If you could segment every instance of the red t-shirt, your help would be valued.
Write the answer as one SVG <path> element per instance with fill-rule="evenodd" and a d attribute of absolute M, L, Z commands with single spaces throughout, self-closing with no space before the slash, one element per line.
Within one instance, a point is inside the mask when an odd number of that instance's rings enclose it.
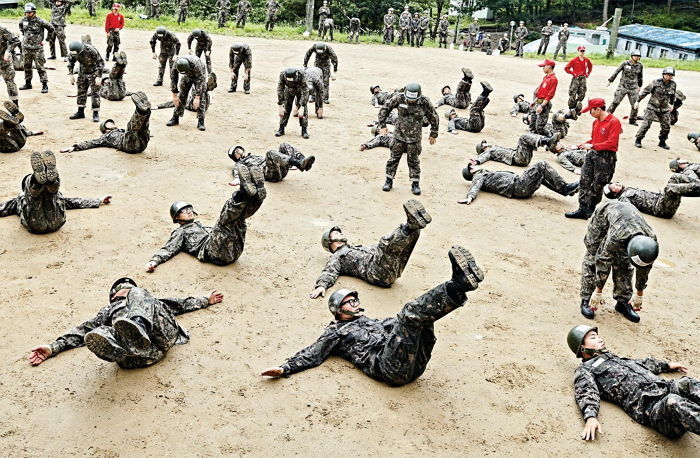
<path fill-rule="evenodd" d="M 597 120 L 599 119 L 594 120 L 592 128 L 592 138 L 588 141 L 596 151 L 618 151 L 619 136 L 622 131 L 621 123 L 618 118 L 611 114 L 609 114 L 603 121 Z"/>
<path fill-rule="evenodd" d="M 542 81 L 536 90 L 535 95 L 537 99 L 544 99 L 550 101 L 555 95 L 556 90 L 558 82 L 555 73 L 550 73 L 552 74 L 545 75 Z"/>
<path fill-rule="evenodd" d="M 124 16 L 119 13 L 115 14 L 111 12 L 107 14 L 105 24 L 105 30 L 107 33 L 112 29 L 117 29 L 121 30 L 124 26 Z"/>
<path fill-rule="evenodd" d="M 565 71 L 575 77 L 579 76 L 583 76 L 588 77 L 592 70 L 592 63 L 589 59 L 585 57 L 581 59 L 577 56 L 570 61 L 565 67 Z"/>

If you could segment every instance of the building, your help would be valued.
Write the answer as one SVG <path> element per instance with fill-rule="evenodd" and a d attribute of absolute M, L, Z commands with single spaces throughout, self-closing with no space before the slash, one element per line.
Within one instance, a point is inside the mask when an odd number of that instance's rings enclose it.
<path fill-rule="evenodd" d="M 568 28 L 570 33 L 567 43 L 567 55 L 573 56 L 577 54 L 576 48 L 581 45 L 585 46 L 587 54 L 603 54 L 606 52 L 610 37 L 610 33 L 608 29 L 604 27 L 599 27 L 596 29 L 585 29 L 572 26 Z M 555 31 L 550 40 L 547 51 L 549 53 L 553 53 L 558 43 L 558 32 L 560 27 L 554 26 Z M 540 44 L 540 39 L 527 43 L 524 47 L 524 52 L 537 52 Z M 537 31 L 541 30 L 541 27 L 535 30 Z"/>
<path fill-rule="evenodd" d="M 639 24 L 620 26 L 618 33 L 618 40 L 616 48 L 616 52 L 620 54 L 628 54 L 634 50 L 640 50 L 642 57 L 685 60 L 693 60 L 700 59 L 700 33 L 671 29 Z"/>

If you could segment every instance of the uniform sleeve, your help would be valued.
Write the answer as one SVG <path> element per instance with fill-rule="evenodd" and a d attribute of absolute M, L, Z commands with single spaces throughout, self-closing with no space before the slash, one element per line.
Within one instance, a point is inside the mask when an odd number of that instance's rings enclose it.
<path fill-rule="evenodd" d="M 177 37 L 174 33 L 171 33 L 172 36 L 174 40 L 175 48 L 175 55 L 179 56 L 180 55 L 181 43 Z"/>
<path fill-rule="evenodd" d="M 48 37 L 54 34 L 55 33 L 55 29 L 53 25 L 46 21 L 42 20 L 42 25 L 47 32 L 48 33 L 47 36 Z"/>
<path fill-rule="evenodd" d="M 182 230 L 178 227 L 171 235 L 166 244 L 153 255 L 150 261 L 154 262 L 159 265 L 167 261 L 180 252 L 184 241 L 184 235 Z"/>
<path fill-rule="evenodd" d="M 653 266 L 647 266 L 645 267 L 639 267 L 635 269 L 635 287 L 637 291 L 644 291 L 647 286 L 649 274 Z"/>
<path fill-rule="evenodd" d="M 432 105 L 429 99 L 426 98 L 425 103 L 425 107 L 424 111 L 429 123 L 431 127 L 429 136 L 433 138 L 438 138 L 439 118 L 436 110 Z"/>
<path fill-rule="evenodd" d="M 448 121 L 447 131 L 450 132 L 456 130 L 456 120 L 459 118 L 453 118 Z"/>
<path fill-rule="evenodd" d="M 637 83 L 640 88 L 643 84 L 643 66 L 640 62 L 640 71 L 638 75 L 638 79 Z"/>
<path fill-rule="evenodd" d="M 111 305 L 107 305 L 100 310 L 94 318 L 85 322 L 70 330 L 50 344 L 52 352 L 52 357 L 63 351 L 79 347 L 84 345 L 84 338 L 87 333 L 102 325 L 106 324 L 110 314 Z"/>
<path fill-rule="evenodd" d="M 334 285 L 337 279 L 340 274 L 341 265 L 339 257 L 335 255 L 332 255 L 325 266 L 316 282 L 316 287 L 322 287 L 327 289 Z"/>
<path fill-rule="evenodd" d="M 186 40 L 188 50 L 191 49 L 191 45 L 194 39 L 194 37 L 191 33 L 189 36 L 188 34 L 187 42 Z"/>
<path fill-rule="evenodd" d="M 68 75 L 72 75 L 74 72 L 74 67 L 76 62 L 76 58 L 69 54 L 68 59 L 67 67 L 68 69 Z"/>
<path fill-rule="evenodd" d="M 584 420 L 597 417 L 600 406 L 600 393 L 593 375 L 587 367 L 581 365 L 576 370 L 574 376 L 574 381 L 575 399 L 583 415 Z"/>
<path fill-rule="evenodd" d="M 79 198 L 63 198 L 66 205 L 67 210 L 77 209 L 96 208 L 100 207 L 101 199 Z"/>
<path fill-rule="evenodd" d="M 627 65 L 627 62 L 622 62 L 613 73 L 608 80 L 610 83 L 614 82 L 614 81 L 619 73 L 620 73 L 625 65 Z"/>
<path fill-rule="evenodd" d="M 641 102 L 645 97 L 651 93 L 654 87 L 654 83 L 653 81 L 647 85 L 641 92 L 639 97 L 638 102 Z"/>
<path fill-rule="evenodd" d="M 16 197 L 4 203 L 0 203 L 0 217 L 14 216 L 19 215 L 19 197 Z"/>
<path fill-rule="evenodd" d="M 229 66 L 231 69 L 234 65 L 235 54 L 232 46 L 229 51 Z"/>
<path fill-rule="evenodd" d="M 392 110 L 396 108 L 398 104 L 398 94 L 388 99 L 380 109 L 378 115 L 379 128 L 386 128 L 387 118 Z"/>
<path fill-rule="evenodd" d="M 207 51 L 211 51 L 213 43 L 211 37 L 212 36 L 207 35 L 206 38 L 206 45 L 205 50 Z"/>
<path fill-rule="evenodd" d="M 157 34 L 154 33 L 152 37 L 149 42 L 153 53 L 155 53 L 155 48 L 157 40 Z"/>
<path fill-rule="evenodd" d="M 573 172 L 576 170 L 576 166 L 570 161 L 570 157 L 569 156 L 570 152 L 566 151 L 564 152 L 563 152 L 558 156 L 558 160 L 561 166 L 567 170 Z"/>
<path fill-rule="evenodd" d="M 284 73 L 285 72 L 281 72 L 279 76 L 278 84 L 277 87 L 277 91 L 278 105 L 282 105 L 284 102 L 284 95 L 286 84 Z"/>
<path fill-rule="evenodd" d="M 195 96 L 205 97 L 206 89 L 206 70 L 204 64 L 199 59 L 195 67 L 196 73 L 197 71 L 196 78 L 194 84 L 194 88 L 193 92 Z"/>
<path fill-rule="evenodd" d="M 651 358 L 637 359 L 633 360 L 633 361 L 655 374 L 659 374 L 663 373 L 670 372 L 670 368 L 668 362 L 649 357 Z"/>
<path fill-rule="evenodd" d="M 475 200 L 483 184 L 485 176 L 485 172 L 481 172 L 476 174 L 473 178 L 472 183 L 469 190 L 467 194 L 467 198 L 472 198 L 472 200 Z"/>
<path fill-rule="evenodd" d="M 101 137 L 91 140 L 84 141 L 73 145 L 74 151 L 79 151 L 106 146 L 110 146 L 106 140 L 106 136 L 101 136 Z"/>
<path fill-rule="evenodd" d="M 303 65 L 305 67 L 307 67 L 309 59 L 314 51 L 314 47 L 312 45 L 312 47 L 308 49 L 306 53 L 304 58 Z"/>
<path fill-rule="evenodd" d="M 303 107 L 307 105 L 308 104 L 309 96 L 308 81 L 305 75 L 302 76 L 301 89 L 301 94 L 299 98 L 299 106 Z"/>
<path fill-rule="evenodd" d="M 167 305 L 170 310 L 176 315 L 177 315 L 198 310 L 209 306 L 209 302 L 207 297 L 188 297 L 186 298 L 161 298 L 160 301 Z"/>
<path fill-rule="evenodd" d="M 338 60 L 337 55 L 334 50 L 329 47 L 328 49 L 330 54 L 330 59 L 332 63 L 334 68 L 334 72 L 337 72 L 338 68 Z"/>
<path fill-rule="evenodd" d="M 171 92 L 171 93 L 175 94 L 179 93 L 178 87 L 180 74 L 179 73 L 176 66 L 173 66 L 170 70 Z"/>
<path fill-rule="evenodd" d="M 340 340 L 334 325 L 327 327 L 319 339 L 313 344 L 301 350 L 281 365 L 284 371 L 285 376 L 300 372 L 304 370 L 318 366 L 328 358 Z"/>

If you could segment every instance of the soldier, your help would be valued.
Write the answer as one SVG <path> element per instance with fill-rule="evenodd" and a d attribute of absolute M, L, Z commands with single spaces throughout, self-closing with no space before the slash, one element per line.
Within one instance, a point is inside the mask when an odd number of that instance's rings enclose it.
<path fill-rule="evenodd" d="M 163 78 L 165 71 L 167 65 L 169 69 L 172 72 L 176 59 L 180 52 L 181 44 L 175 33 L 168 31 L 164 26 L 159 26 L 149 42 L 152 50 L 154 60 L 158 58 L 159 66 L 157 81 L 152 86 L 163 86 Z M 157 41 L 160 41 L 160 52 L 157 56 L 155 49 Z"/>
<path fill-rule="evenodd" d="M 192 52 L 191 46 L 194 39 L 196 40 L 195 53 L 196 57 L 201 58 L 201 55 L 204 54 L 206 63 L 206 67 L 208 72 L 212 71 L 211 57 L 210 57 L 212 46 L 212 40 L 210 35 L 205 31 L 201 29 L 194 29 L 188 37 L 187 42 L 188 52 L 191 56 Z"/>
<path fill-rule="evenodd" d="M 383 42 L 386 44 L 392 44 L 394 39 L 394 26 L 396 19 L 393 8 L 389 8 L 387 12 L 383 18 L 384 29 Z"/>
<path fill-rule="evenodd" d="M 92 122 L 99 122 L 100 94 L 100 88 L 102 77 L 102 71 L 104 67 L 104 61 L 95 47 L 89 44 L 77 41 L 72 41 L 69 46 L 70 54 L 68 62 L 68 73 L 70 77 L 71 85 L 75 85 L 74 68 L 76 63 L 79 63 L 79 68 L 77 82 L 77 89 L 78 93 L 77 100 L 78 111 L 69 117 L 71 120 L 85 118 L 85 110 L 88 87 L 91 91 L 91 102 L 93 114 Z"/>
<path fill-rule="evenodd" d="M 677 158 L 669 162 L 669 167 L 672 172 L 676 173 L 680 173 L 692 180 L 700 180 L 700 164 L 692 163 L 684 159 Z"/>
<path fill-rule="evenodd" d="M 679 363 L 670 363 L 653 358 L 637 359 L 621 358 L 607 350 L 604 340 L 598 335 L 598 328 L 584 325 L 578 325 L 570 330 L 567 337 L 567 343 L 577 358 L 582 358 L 582 363 L 574 372 L 574 385 L 576 401 L 583 414 L 585 425 L 580 437 L 585 440 L 594 440 L 596 432 L 602 433 L 601 426 L 597 418 L 602 398 L 622 407 L 629 416 L 640 424 L 651 427 L 670 438 L 678 438 L 688 431 L 700 435 L 700 382 L 688 376 L 673 380 L 663 379 L 657 375 L 664 372 L 678 372 L 687 373 L 688 368 Z"/>
<path fill-rule="evenodd" d="M 687 138 L 690 143 L 693 144 L 700 150 L 700 133 L 696 132 L 691 132 L 687 134 Z"/>
<path fill-rule="evenodd" d="M 244 28 L 246 23 L 247 17 L 251 9 L 251 4 L 246 0 L 239 0 L 237 8 L 237 19 L 236 28 Z"/>
<path fill-rule="evenodd" d="M 105 31 L 107 35 L 107 44 L 105 60 L 109 60 L 110 52 L 113 52 L 113 61 L 117 60 L 117 54 L 119 50 L 120 42 L 120 32 L 124 25 L 124 16 L 119 13 L 121 6 L 118 2 L 112 5 L 112 12 L 106 16 L 105 25 Z"/>
<path fill-rule="evenodd" d="M 674 173 L 670 178 L 662 192 L 652 192 L 637 188 L 626 186 L 619 182 L 607 184 L 604 190 L 605 196 L 609 199 L 618 199 L 622 201 L 628 202 L 635 206 L 640 212 L 662 218 L 670 219 L 674 216 L 680 205 L 681 201 L 681 197 L 700 197 L 700 180 L 695 180 L 683 174 L 678 173 Z"/>
<path fill-rule="evenodd" d="M 411 36 L 410 43 L 412 47 L 416 47 L 416 46 L 420 47 L 420 26 L 421 18 L 419 13 L 415 12 L 411 21 Z"/>
<path fill-rule="evenodd" d="M 230 11 L 231 0 L 217 0 L 217 5 L 219 9 L 218 14 L 218 28 L 222 28 L 226 26 L 227 19 Z"/>
<path fill-rule="evenodd" d="M 243 65 L 245 70 L 244 71 L 243 81 L 244 85 L 244 94 L 250 94 L 250 86 L 252 63 L 252 52 L 249 45 L 237 42 L 231 46 L 229 54 L 229 67 L 232 73 L 231 85 L 228 92 L 236 92 L 239 72 L 241 65 Z"/>
<path fill-rule="evenodd" d="M 145 150 L 150 139 L 149 123 L 151 112 L 151 106 L 144 92 L 139 91 L 130 95 L 135 107 L 135 111 L 128 124 L 126 130 L 117 128 L 114 120 L 110 119 L 103 121 L 100 125 L 100 130 L 103 135 L 99 138 L 78 143 L 76 143 L 72 146 L 61 150 L 60 153 L 68 153 L 101 147 L 113 148 L 131 154 L 140 153 Z"/>
<path fill-rule="evenodd" d="M 531 103 L 524 99 L 524 94 L 520 93 L 522 94 L 517 94 L 513 96 L 513 100 L 514 104 L 510 113 L 510 117 L 516 117 L 518 113 L 528 113 L 530 110 Z"/>
<path fill-rule="evenodd" d="M 425 10 L 420 22 L 420 30 L 419 28 L 420 37 L 419 46 L 423 46 L 426 35 L 428 35 L 430 30 L 430 12 L 427 10 Z"/>
<path fill-rule="evenodd" d="M 405 5 L 404 10 L 399 17 L 399 21 L 400 35 L 397 44 L 402 47 L 405 39 L 406 43 L 410 42 L 410 38 L 411 30 L 410 32 L 411 20 L 411 15 L 409 11 L 409 5 Z"/>
<path fill-rule="evenodd" d="M 509 49 L 510 51 L 510 41 L 509 41 L 507 33 L 504 33 L 502 37 L 501 37 L 499 41 L 498 48 L 500 54 L 505 54 Z"/>
<path fill-rule="evenodd" d="M 355 43 L 359 42 L 359 35 L 361 27 L 361 22 L 359 18 L 355 17 L 350 18 L 349 25 L 349 29 L 348 42 L 352 42 L 354 38 Z"/>
<path fill-rule="evenodd" d="M 545 135 L 544 129 L 548 119 L 551 108 L 551 101 L 555 95 L 558 82 L 556 75 L 554 73 L 555 62 L 548 59 L 539 65 L 545 74 L 541 83 L 536 89 L 534 93 L 534 99 L 532 109 L 534 112 L 530 124 L 530 132 Z"/>
<path fill-rule="evenodd" d="M 179 118 L 183 116 L 188 96 L 191 89 L 194 95 L 193 107 L 197 112 L 197 116 L 198 122 L 197 126 L 198 130 L 202 131 L 206 130 L 205 125 L 205 113 L 208 107 L 206 100 L 207 84 L 207 76 L 205 67 L 201 60 L 195 56 L 186 56 L 178 59 L 176 66 L 177 75 L 174 70 L 171 80 L 171 91 L 173 95 L 173 102 L 175 106 L 172 118 L 166 124 L 166 126 L 174 126 L 179 124 Z"/>
<path fill-rule="evenodd" d="M 448 121 L 447 131 L 456 135 L 458 130 L 462 130 L 470 132 L 480 132 L 485 126 L 485 116 L 484 112 L 485 108 L 490 102 L 489 95 L 493 90 L 489 83 L 485 82 L 481 82 L 482 92 L 472 106 L 468 118 L 459 117 L 454 109 L 445 113 L 445 116 Z"/>
<path fill-rule="evenodd" d="M 641 141 L 645 136 L 650 127 L 652 122 L 656 121 L 660 123 L 659 143 L 658 146 L 664 149 L 671 149 L 666 143 L 670 130 L 670 116 L 675 100 L 676 89 L 676 84 L 673 80 L 675 75 L 675 71 L 673 67 L 665 67 L 662 72 L 662 78 L 657 79 L 648 84 L 641 93 L 639 98 L 634 107 L 638 108 L 639 104 L 647 95 L 651 95 L 650 100 L 646 107 L 642 124 L 636 134 L 635 141 L 635 147 L 642 148 Z"/>
<path fill-rule="evenodd" d="M 523 58 L 524 41 L 527 37 L 529 33 L 528 29 L 524 25 L 524 21 L 519 21 L 519 27 L 516 28 L 514 33 L 516 38 L 516 57 L 520 57 Z"/>
<path fill-rule="evenodd" d="M 203 96 L 200 97 L 200 102 L 204 107 L 206 112 L 211 103 L 211 97 L 210 93 L 218 86 L 216 74 L 213 72 L 208 74 L 206 86 L 206 90 Z M 198 113 L 198 108 L 194 108 L 195 90 L 194 84 L 188 94 L 185 106 L 185 110 L 195 113 Z M 151 108 L 154 110 L 163 109 L 170 109 L 175 108 L 175 102 L 171 99 L 166 102 L 160 103 Z M 176 68 L 172 76 L 175 81 L 179 83 L 179 74 Z"/>
<path fill-rule="evenodd" d="M 14 105 L 18 105 L 18 90 L 15 81 L 15 71 L 11 57 L 7 60 L 3 57 L 14 55 L 14 48 L 19 46 L 19 38 L 7 29 L 0 25 L 0 57 L 0 73 L 5 81 L 9 98 Z"/>
<path fill-rule="evenodd" d="M 273 31 L 276 21 L 276 17 L 280 7 L 280 4 L 275 0 L 269 0 L 266 2 L 267 20 L 265 26 L 266 31 Z"/>
<path fill-rule="evenodd" d="M 639 50 L 632 51 L 630 60 L 622 63 L 618 67 L 608 80 L 607 87 L 613 82 L 619 73 L 621 73 L 619 85 L 615 92 L 613 101 L 608 110 L 611 115 L 626 95 L 627 96 L 631 107 L 629 122 L 632 125 L 637 125 L 638 110 L 634 107 L 638 103 L 639 93 L 643 80 L 643 64 L 640 62 L 641 54 Z"/>
<path fill-rule="evenodd" d="M 558 42 L 552 59 L 556 60 L 559 52 L 561 50 L 563 56 L 563 60 L 566 60 L 566 47 L 570 32 L 568 28 L 568 24 L 564 23 L 562 28 L 559 29 L 558 34 Z"/>
<path fill-rule="evenodd" d="M 546 123 L 543 129 L 543 135 L 550 136 L 557 132 L 560 134 L 562 139 L 567 136 L 570 125 L 567 119 L 572 119 L 573 117 L 568 109 L 566 110 L 559 110 L 551 115 L 551 121 Z M 534 111 L 530 111 L 527 115 L 523 117 L 523 123 L 528 126 L 531 124 L 533 119 L 536 114 Z"/>
<path fill-rule="evenodd" d="M 243 165 L 249 168 L 257 167 L 261 169 L 263 173 L 265 181 L 274 182 L 282 181 L 287 175 L 291 167 L 295 167 L 302 172 L 309 171 L 312 167 L 315 161 L 315 156 L 304 156 L 298 149 L 287 143 L 281 143 L 277 150 L 269 150 L 264 157 L 259 155 L 254 155 L 246 151 L 243 146 L 237 145 L 229 148 L 228 153 L 229 158 L 236 164 L 232 170 L 233 177 L 233 181 L 229 183 L 232 186 L 240 186 L 240 179 L 238 169 L 239 165 Z"/>
<path fill-rule="evenodd" d="M 123 77 L 127 63 L 127 57 L 125 52 L 121 51 L 115 54 L 116 60 L 110 72 L 109 76 L 103 78 L 100 86 L 99 93 L 101 97 L 111 101 L 121 101 L 128 95 L 132 95 L 126 90 L 126 86 Z"/>
<path fill-rule="evenodd" d="M 30 233 L 39 234 L 51 233 L 60 229 L 66 223 L 66 210 L 88 208 L 97 208 L 103 204 L 109 204 L 111 200 L 111 194 L 98 199 L 66 198 L 59 192 L 60 178 L 56 169 L 56 159 L 52 151 L 34 152 L 30 153 L 33 173 L 25 176 L 22 181 L 22 192 L 15 198 L 0 204 L 0 217 L 12 216 L 16 215 L 20 217 L 20 222 Z"/>
<path fill-rule="evenodd" d="M 469 165 L 461 171 L 464 179 L 472 183 L 465 199 L 457 201 L 461 204 L 471 204 L 481 191 L 492 192 L 507 198 L 520 199 L 528 199 L 543 185 L 547 188 L 564 196 L 574 195 L 578 189 L 578 182 L 567 183 L 547 162 L 541 161 L 528 168 L 521 176 L 509 171 L 490 172 L 477 166 L 478 162 L 472 160 Z"/>
<path fill-rule="evenodd" d="M 577 116 L 581 113 L 582 106 L 582 102 L 585 96 L 587 90 L 586 81 L 592 70 L 592 62 L 585 56 L 586 46 L 579 46 L 577 49 L 579 55 L 571 60 L 565 67 L 565 72 L 571 74 L 572 78 L 569 89 L 569 97 L 568 104 L 569 110 Z"/>
<path fill-rule="evenodd" d="M 32 3 L 26 3 L 24 7 L 25 17 L 19 23 L 19 27 L 20 31 L 23 35 L 22 46 L 22 51 L 24 62 L 25 85 L 19 88 L 21 90 L 33 89 L 31 83 L 33 75 L 32 65 L 35 64 L 42 84 L 41 93 L 48 93 L 48 76 L 44 67 L 45 61 L 43 46 L 46 31 L 47 37 L 51 37 L 55 32 L 54 27 L 44 20 L 36 16 L 36 6 Z"/>
<path fill-rule="evenodd" d="M 686 101 L 686 97 L 681 90 L 676 90 L 675 97 L 672 110 L 670 113 L 670 125 L 675 125 L 679 118 L 679 114 L 678 109 L 683 105 L 683 101 Z"/>
<path fill-rule="evenodd" d="M 585 158 L 589 150 L 579 148 L 575 146 L 564 147 L 560 142 L 555 147 L 550 149 L 551 152 L 556 155 L 558 161 L 562 167 L 578 175 L 581 175 L 581 168 L 585 162 Z"/>
<path fill-rule="evenodd" d="M 323 71 L 323 81 L 325 90 L 324 95 L 324 103 L 329 103 L 329 87 L 331 78 L 335 81 L 335 73 L 337 73 L 338 67 L 338 59 L 336 54 L 330 45 L 322 42 L 317 42 L 307 50 L 304 59 L 303 67 L 307 67 L 311 55 L 315 53 L 314 65 Z M 331 63 L 333 66 L 333 77 L 331 74 Z"/>
<path fill-rule="evenodd" d="M 554 31 L 551 20 L 548 20 L 546 26 L 542 27 L 541 32 L 542 38 L 541 36 L 540 44 L 538 48 L 537 55 L 545 55 L 548 47 L 551 35 L 553 35 Z"/>
<path fill-rule="evenodd" d="M 387 132 L 383 134 L 379 132 L 379 127 L 375 126 L 371 129 L 371 134 L 375 136 L 367 142 L 360 145 L 360 151 L 364 151 L 368 149 L 379 147 L 384 147 L 391 148 L 394 143 L 394 137 L 391 132 Z"/>
<path fill-rule="evenodd" d="M 90 16 L 94 17 L 96 16 L 95 7 L 95 0 L 86 0 L 86 5 L 88 12 Z"/>
<path fill-rule="evenodd" d="M 481 50 L 487 54 L 485 55 L 492 55 L 493 50 L 492 49 L 492 43 L 490 34 L 486 34 L 486 36 L 482 39 L 481 44 Z"/>
<path fill-rule="evenodd" d="M 308 125 L 308 109 L 307 105 L 309 96 L 306 77 L 303 71 L 294 67 L 289 67 L 280 72 L 277 89 L 278 105 L 279 109 L 280 125 L 278 130 L 274 135 L 278 137 L 285 134 L 285 128 L 289 120 L 290 115 L 299 118 L 302 137 L 308 140 L 309 136 L 307 131 Z M 292 113 L 292 105 L 295 105 L 294 111 Z"/>
<path fill-rule="evenodd" d="M 56 40 L 58 42 L 62 58 L 67 58 L 67 50 L 65 42 L 66 37 L 65 32 L 65 16 L 70 13 L 70 9 L 73 4 L 69 1 L 56 0 L 55 2 L 50 3 L 51 11 L 51 24 L 54 28 L 54 33 L 48 37 L 51 54 L 47 59 L 56 59 Z"/>
<path fill-rule="evenodd" d="M 534 152 L 538 147 L 543 146 L 549 151 L 553 150 L 560 138 L 559 134 L 557 133 L 550 137 L 541 136 L 536 134 L 525 133 L 519 137 L 517 148 L 507 148 L 490 144 L 485 139 L 476 144 L 476 151 L 477 155 L 476 159 L 471 159 L 474 165 L 480 165 L 490 161 L 500 162 L 509 165 L 524 167 L 530 164 Z"/>
<path fill-rule="evenodd" d="M 316 282 L 315 289 L 310 293 L 310 297 L 315 299 L 324 295 L 327 289 L 334 285 L 338 277 L 342 275 L 352 276 L 366 281 L 371 284 L 384 287 L 390 287 L 401 275 L 406 266 L 423 229 L 432 221 L 431 216 L 419 201 L 412 199 L 404 203 L 403 207 L 407 220 L 390 234 L 382 237 L 377 244 L 366 247 L 361 245 L 350 245 L 339 226 L 335 226 L 324 232 L 321 240 L 323 248 L 332 254 Z"/>
<path fill-rule="evenodd" d="M 477 35 L 480 30 L 480 26 L 478 23 L 478 19 L 474 18 L 472 24 L 470 24 L 468 28 L 467 43 L 465 47 L 465 51 L 472 51 L 476 43 L 477 39 Z"/>
<path fill-rule="evenodd" d="M 393 186 L 393 182 L 401 157 L 406 153 L 409 170 L 409 176 L 412 183 L 412 193 L 420 196 L 420 161 L 422 129 L 424 117 L 430 125 L 430 132 L 429 141 L 430 145 L 435 144 L 438 135 L 439 119 L 434 108 L 427 97 L 422 95 L 422 90 L 420 85 L 416 83 L 408 83 L 403 92 L 395 95 L 385 103 L 379 112 L 378 117 L 380 132 L 387 133 L 386 124 L 388 116 L 393 109 L 398 109 L 398 118 L 394 132 L 395 140 L 390 157 L 386 165 L 386 180 L 382 191 L 390 191 Z"/>
<path fill-rule="evenodd" d="M 149 17 L 158 19 L 160 16 L 160 0 L 150 0 L 150 12 Z"/>
<path fill-rule="evenodd" d="M 636 208 L 631 203 L 622 201 L 608 201 L 596 210 L 588 227 L 584 242 L 587 250 L 583 260 L 581 286 L 581 312 L 584 317 L 593 319 L 598 308 L 604 306 L 603 288 L 612 269 L 614 287 L 613 294 L 616 301 L 615 310 L 632 322 L 638 323 L 640 319 L 638 312 L 641 308 L 643 292 L 647 285 L 648 276 L 659 251 L 659 246 L 653 231 Z M 632 298 L 632 275 L 634 271 L 633 265 L 636 269 L 635 294 Z"/>
<path fill-rule="evenodd" d="M 336 319 L 326 329 L 317 342 L 297 353 L 280 366 L 266 370 L 260 375 L 274 377 L 287 376 L 318 365 L 331 355 L 338 355 L 351 362 L 368 376 L 392 386 L 401 386 L 416 380 L 425 370 L 435 343 L 434 322 L 466 303 L 466 292 L 475 290 L 484 277 L 483 273 L 468 250 L 454 245 L 449 252 L 449 258 L 452 265 L 452 278 L 404 305 L 398 316 L 381 320 L 367 318 L 362 312 L 357 291 L 342 289 L 336 291 L 329 297 L 329 309 Z"/>
<path fill-rule="evenodd" d="M 438 24 L 439 48 L 443 48 L 447 49 L 447 40 L 449 24 L 448 17 L 447 15 L 443 15 L 441 19 Z"/>
<path fill-rule="evenodd" d="M 176 345 L 186 344 L 189 340 L 189 333 L 176 321 L 175 316 L 204 308 L 223 301 L 223 294 L 215 290 L 211 291 L 208 296 L 181 298 L 155 298 L 145 289 L 137 287 L 135 281 L 127 277 L 123 277 L 114 282 L 109 292 L 109 304 L 100 309 L 95 317 L 70 330 L 50 344 L 34 347 L 29 357 L 30 364 L 36 366 L 64 351 L 85 345 L 96 356 L 104 361 L 115 362 L 121 369 L 130 369 L 148 367 L 162 360 L 169 349 Z"/>
<path fill-rule="evenodd" d="M 22 123 L 24 116 L 19 110 L 18 106 L 11 101 L 4 101 L 4 107 L 9 112 L 0 111 L 0 153 L 13 153 L 19 151 L 26 143 L 26 137 L 37 135 L 43 135 L 42 131 L 33 132 L 27 129 Z"/>
<path fill-rule="evenodd" d="M 445 85 L 442 89 L 442 98 L 436 103 L 435 108 L 439 108 L 440 106 L 447 105 L 452 106 L 456 108 L 463 109 L 467 108 L 471 103 L 471 98 L 470 91 L 473 79 L 473 74 L 469 68 L 462 68 L 463 77 L 458 83 L 456 96 L 452 94 L 450 86 Z"/>
<path fill-rule="evenodd" d="M 382 90 L 379 85 L 370 86 L 370 91 L 372 95 L 371 103 L 374 107 L 378 108 L 386 102 L 393 94 Z"/>
<path fill-rule="evenodd" d="M 312 97 L 315 104 L 315 112 L 318 119 L 323 119 L 323 102 L 325 90 L 323 83 L 323 71 L 317 67 L 304 68 L 305 77 L 306 77 L 310 100 L 310 102 Z"/>
<path fill-rule="evenodd" d="M 321 35 L 321 31 L 323 27 L 324 21 L 329 18 L 331 18 L 331 11 L 326 0 L 324 0 L 323 5 L 319 8 L 318 13 L 319 18 L 318 29 L 319 36 Z"/>
<path fill-rule="evenodd" d="M 605 111 L 605 101 L 599 98 L 589 99 L 588 105 L 581 113 L 590 112 L 594 119 L 591 139 L 578 147 L 588 150 L 581 171 L 579 202 L 579 207 L 576 211 L 565 213 L 566 217 L 571 218 L 588 219 L 594 211 L 596 206 L 602 199 L 603 187 L 611 181 L 614 175 L 617 158 L 617 152 L 619 145 L 619 136 L 622 131 L 620 121 L 613 115 Z"/>
<path fill-rule="evenodd" d="M 178 224 L 165 245 L 155 253 L 146 265 L 146 272 L 154 272 L 157 267 L 182 251 L 197 257 L 202 262 L 207 262 L 222 266 L 235 262 L 243 252 L 247 227 L 246 220 L 255 214 L 262 204 L 266 196 L 263 173 L 261 169 L 256 167 L 249 168 L 241 163 L 238 167 L 240 186 L 225 203 L 220 213 L 219 219 L 213 227 L 207 227 L 195 220 L 197 214 L 191 205 L 183 201 L 175 201 L 170 208 L 170 213 L 173 223 Z"/>
<path fill-rule="evenodd" d="M 180 0 L 179 5 L 179 11 L 177 21 L 178 24 L 183 23 L 186 21 L 188 11 L 189 1 L 190 0 Z"/>

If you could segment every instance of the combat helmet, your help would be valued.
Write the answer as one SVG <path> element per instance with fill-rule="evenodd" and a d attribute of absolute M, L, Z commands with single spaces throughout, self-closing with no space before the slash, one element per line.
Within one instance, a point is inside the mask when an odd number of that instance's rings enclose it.
<path fill-rule="evenodd" d="M 572 328 L 569 332 L 567 336 L 567 343 L 572 352 L 578 357 L 582 356 L 581 355 L 581 346 L 586 335 L 588 332 L 593 331 L 598 332 L 598 328 L 586 325 L 579 325 Z"/>

